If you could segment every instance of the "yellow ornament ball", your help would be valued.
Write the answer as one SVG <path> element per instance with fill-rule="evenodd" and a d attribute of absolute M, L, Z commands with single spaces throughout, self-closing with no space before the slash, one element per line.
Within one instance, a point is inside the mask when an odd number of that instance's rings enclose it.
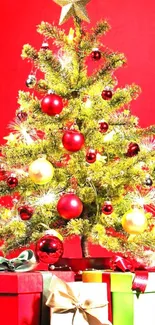
<path fill-rule="evenodd" d="M 47 161 L 45 157 L 41 157 L 31 163 L 29 167 L 29 176 L 34 183 L 39 185 L 43 185 L 48 183 L 53 177 L 54 171 L 54 169 L 52 165 L 49 161 Z"/>
<path fill-rule="evenodd" d="M 125 214 L 122 219 L 122 226 L 125 231 L 130 234 L 138 234 L 143 233 L 147 226 L 147 219 L 143 210 L 136 208 L 130 210 L 126 213 Z"/>

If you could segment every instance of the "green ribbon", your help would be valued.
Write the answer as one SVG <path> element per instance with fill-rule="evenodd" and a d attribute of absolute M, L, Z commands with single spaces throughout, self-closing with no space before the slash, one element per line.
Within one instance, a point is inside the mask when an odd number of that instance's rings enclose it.
<path fill-rule="evenodd" d="M 0 271 L 4 271 L 19 272 L 25 272 L 30 271 L 34 269 L 37 263 L 34 253 L 32 250 L 24 250 L 23 252 L 19 254 L 19 256 L 15 258 L 9 259 L 2 257 L 0 257 Z"/>

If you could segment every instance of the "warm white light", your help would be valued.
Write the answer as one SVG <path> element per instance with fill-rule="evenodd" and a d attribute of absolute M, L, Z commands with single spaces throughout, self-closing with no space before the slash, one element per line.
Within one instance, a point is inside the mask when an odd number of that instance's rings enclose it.
<path fill-rule="evenodd" d="M 104 142 L 112 141 L 113 139 L 114 134 L 115 136 L 115 132 L 113 129 L 112 131 L 105 135 L 104 138 Z"/>
<path fill-rule="evenodd" d="M 72 57 L 68 54 L 70 53 L 65 53 L 61 50 L 59 50 L 58 55 L 58 59 L 61 65 L 62 69 L 68 68 L 69 70 L 71 67 Z"/>
<path fill-rule="evenodd" d="M 152 189 L 152 190 L 148 192 L 145 196 L 142 196 L 140 192 L 138 191 L 129 194 L 129 197 L 132 201 L 134 205 L 138 205 L 142 207 L 144 207 L 144 205 L 153 204 L 155 204 L 155 189 Z"/>
<path fill-rule="evenodd" d="M 98 161 L 106 162 L 107 158 L 107 156 L 103 156 L 99 153 L 97 153 L 96 158 L 97 162 Z"/>
<path fill-rule="evenodd" d="M 88 98 L 85 103 L 85 108 L 91 108 L 92 106 L 92 102 L 90 98 Z"/>
<path fill-rule="evenodd" d="M 24 139 L 27 144 L 32 144 L 34 142 L 30 135 L 28 133 L 25 127 L 22 127 L 21 129 L 21 133 Z"/>
<path fill-rule="evenodd" d="M 74 30 L 71 28 L 70 27 L 69 33 L 67 37 L 68 41 L 68 43 L 72 43 L 72 42 L 74 38 Z"/>
<path fill-rule="evenodd" d="M 152 134 L 152 136 L 148 136 L 143 138 L 142 141 L 141 145 L 144 149 L 148 151 L 152 151 L 155 150 L 155 138 Z"/>
<path fill-rule="evenodd" d="M 50 204 L 56 200 L 56 196 L 55 193 L 51 192 L 48 192 L 44 194 L 39 198 L 38 199 L 36 202 L 36 205 L 40 205 L 41 206 L 46 204 Z"/>

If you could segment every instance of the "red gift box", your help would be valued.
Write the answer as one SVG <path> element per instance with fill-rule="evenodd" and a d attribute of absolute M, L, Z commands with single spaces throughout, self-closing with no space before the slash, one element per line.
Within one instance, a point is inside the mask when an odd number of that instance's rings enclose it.
<path fill-rule="evenodd" d="M 41 325 L 41 318 L 43 321 L 42 312 L 42 303 L 44 292 L 43 293 L 44 284 L 46 281 L 46 275 L 42 272 L 27 272 L 17 273 L 1 272 L 0 275 L 0 325 Z M 63 280 L 67 282 L 74 281 L 74 273 L 71 271 L 55 271 L 51 272 L 44 272 L 51 275 L 54 274 Z M 45 322 L 46 325 L 49 324 Z"/>
<path fill-rule="evenodd" d="M 40 307 L 42 288 L 42 275 L 39 273 L 10 273 L 2 272 L 0 275 L 0 307 L 1 313 L 0 317 L 2 325 L 39 325 L 40 319 L 40 311 L 41 313 Z"/>

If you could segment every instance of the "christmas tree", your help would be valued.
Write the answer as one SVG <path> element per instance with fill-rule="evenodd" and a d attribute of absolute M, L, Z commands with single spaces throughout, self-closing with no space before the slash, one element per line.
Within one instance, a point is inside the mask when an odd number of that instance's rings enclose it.
<path fill-rule="evenodd" d="M 85 21 L 89 22 L 86 5 L 91 0 L 53 0 L 62 7 L 60 25 L 72 17 L 74 22 L 74 27 L 67 33 L 61 28 L 42 21 L 36 30 L 43 35 L 43 42 L 39 52 L 28 43 L 23 47 L 22 58 L 33 62 L 34 72 L 29 75 L 26 84 L 28 88 L 27 92 L 19 91 L 18 104 L 15 119 L 10 125 L 10 132 L 6 139 L 7 143 L 1 147 L 0 192 L 1 199 L 6 196 L 11 197 L 11 204 L 7 207 L 1 204 L 0 238 L 4 240 L 2 248 L 6 251 L 36 242 L 43 237 L 47 229 L 55 230 L 57 238 L 80 235 L 83 248 L 88 239 L 103 246 L 109 250 L 127 255 L 139 257 L 143 256 L 143 248 L 153 250 L 155 246 L 155 225 L 153 205 L 155 196 L 153 185 L 155 173 L 154 163 L 155 159 L 154 152 L 155 145 L 154 132 L 154 125 L 142 130 L 138 124 L 138 118 L 132 115 L 130 110 L 131 102 L 136 99 L 140 92 L 140 88 L 134 84 L 120 88 L 117 79 L 114 74 L 116 70 L 126 64 L 126 60 L 123 54 L 109 50 L 103 43 L 103 37 L 110 27 L 106 20 L 98 21 L 96 26 L 88 31 Z M 88 69 L 90 59 L 95 67 L 90 75 Z"/>

